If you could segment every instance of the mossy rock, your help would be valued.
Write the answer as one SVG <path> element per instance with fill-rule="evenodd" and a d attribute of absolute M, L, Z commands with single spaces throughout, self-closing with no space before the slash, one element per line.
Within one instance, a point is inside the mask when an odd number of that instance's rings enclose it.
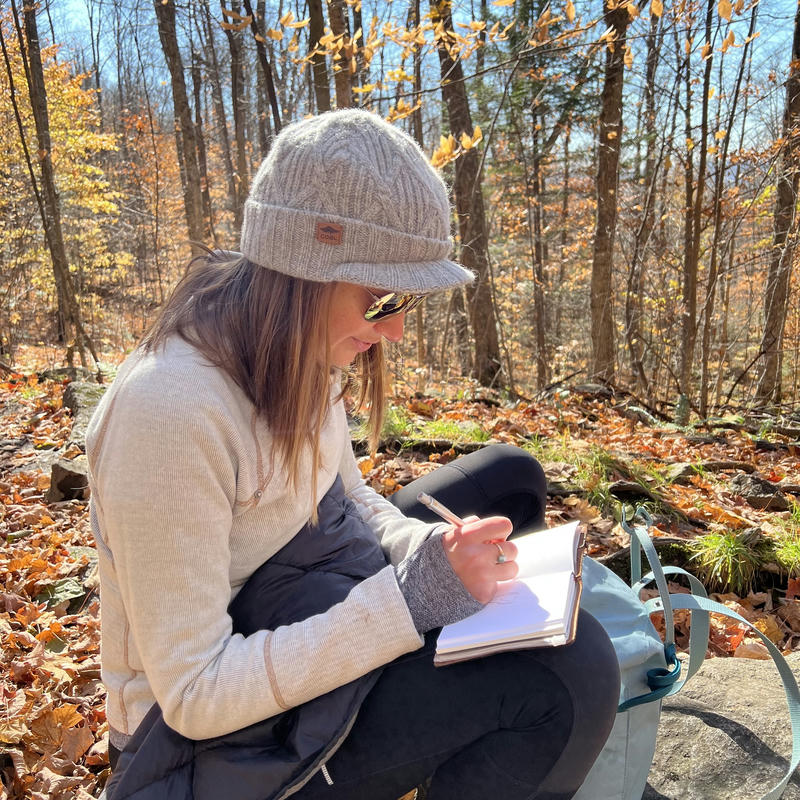
<path fill-rule="evenodd" d="M 689 543 L 685 540 L 672 537 L 661 537 L 652 540 L 662 566 L 674 566 L 683 568 L 691 572 L 691 552 L 689 548 Z M 630 547 L 624 547 L 616 552 L 597 559 L 602 564 L 610 569 L 627 583 L 630 583 L 631 572 L 630 567 Z M 642 552 L 642 576 L 650 571 L 646 558 Z"/>

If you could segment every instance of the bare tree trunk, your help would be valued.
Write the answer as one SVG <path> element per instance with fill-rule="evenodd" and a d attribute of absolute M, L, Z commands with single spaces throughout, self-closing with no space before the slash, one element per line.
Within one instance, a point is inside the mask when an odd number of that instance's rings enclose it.
<path fill-rule="evenodd" d="M 246 102 L 241 30 L 225 29 L 230 51 L 231 87 L 231 99 L 233 112 L 234 134 L 236 157 L 236 170 L 235 174 L 237 198 L 235 208 L 235 223 L 237 230 L 241 228 L 244 206 L 249 190 L 249 177 L 246 142 Z M 238 0 L 232 0 L 229 4 L 230 10 L 240 16 L 241 5 Z M 221 0 L 222 7 L 225 8 L 225 0 Z"/>
<path fill-rule="evenodd" d="M 212 98 L 217 124 L 222 159 L 224 164 L 228 195 L 228 208 L 236 220 L 237 198 L 236 183 L 233 164 L 230 141 L 227 125 L 227 117 L 224 105 L 220 70 L 213 33 L 213 29 L 208 0 L 202 0 L 203 25 L 206 39 L 206 50 L 210 55 L 210 64 L 209 73 L 212 89 Z M 240 220 L 236 224 L 238 229 Z"/>
<path fill-rule="evenodd" d="M 615 360 L 612 282 L 613 253 L 617 216 L 618 171 L 622 134 L 622 96 L 627 26 L 630 20 L 626 4 L 604 0 L 604 24 L 614 31 L 613 48 L 607 45 L 599 125 L 597 188 L 597 209 L 591 284 L 592 375 L 607 382 L 614 380 Z"/>
<path fill-rule="evenodd" d="M 712 28 L 714 7 L 713 0 L 707 0 L 707 9 L 705 25 L 705 42 L 709 49 L 705 62 L 704 76 L 701 90 L 702 94 L 700 128 L 700 139 L 687 155 L 687 164 L 685 172 L 686 188 L 685 237 L 685 250 L 684 254 L 680 366 L 678 375 L 681 394 L 690 399 L 692 392 L 692 371 L 697 333 L 697 290 L 703 205 L 706 179 L 708 132 L 708 114 L 710 81 L 713 62 Z M 685 124 L 687 141 L 692 141 L 691 96 L 693 92 L 690 72 L 687 62 Z M 696 177 L 693 173 L 693 162 L 692 153 L 695 148 L 699 151 L 698 166 Z"/>
<path fill-rule="evenodd" d="M 334 80 L 336 96 L 336 104 L 338 108 L 348 108 L 353 106 L 352 92 L 351 65 L 348 53 L 351 47 L 344 0 L 328 0 L 328 11 L 331 30 L 335 37 L 341 37 L 341 47 L 333 59 Z"/>
<path fill-rule="evenodd" d="M 543 179 L 541 165 L 543 160 L 539 150 L 538 133 L 541 125 L 538 115 L 534 109 L 531 122 L 533 146 L 532 175 L 531 191 L 533 202 L 532 212 L 533 216 L 534 251 L 534 302 L 536 318 L 535 326 L 537 350 L 536 360 L 537 368 L 537 388 L 542 389 L 548 384 L 550 378 L 546 336 L 546 307 L 545 300 L 546 286 L 545 267 L 546 251 L 543 235 Z"/>
<path fill-rule="evenodd" d="M 531 265 L 531 277 L 533 284 L 533 326 L 536 344 L 536 386 L 540 389 L 544 388 L 549 380 L 549 361 L 546 348 L 544 251 L 542 243 L 541 194 L 541 156 L 538 138 L 538 133 L 542 124 L 535 107 L 532 112 L 530 131 L 532 142 L 532 162 L 529 166 L 522 141 L 523 137 L 512 110 L 510 118 L 520 143 L 519 151 L 524 177 L 527 226 Z"/>
<path fill-rule="evenodd" d="M 772 248 L 764 300 L 765 323 L 761 341 L 761 364 L 756 396 L 760 403 L 781 402 L 781 354 L 788 304 L 793 255 L 797 233 L 797 209 L 798 182 L 800 178 L 800 1 L 796 13 L 789 73 L 787 81 L 787 96 L 782 128 L 782 148 L 777 178 Z"/>
<path fill-rule="evenodd" d="M 314 94 L 318 113 L 331 110 L 329 79 L 324 51 L 320 50 L 319 41 L 324 34 L 324 18 L 322 0 L 308 0 L 309 18 L 310 16 L 309 29 L 310 38 L 309 45 L 311 54 Z"/>
<path fill-rule="evenodd" d="M 95 14 L 95 3 L 91 0 L 86 0 L 86 8 L 89 25 L 89 38 L 91 47 L 92 59 L 92 72 L 94 77 L 97 103 L 100 114 L 101 123 L 103 119 L 103 94 L 101 90 L 101 78 L 100 45 L 103 17 L 102 12 Z M 49 14 L 49 2 L 48 5 L 48 16 Z M 103 6 L 101 1 L 99 7 Z M 53 41 L 57 41 L 54 37 Z"/>
<path fill-rule="evenodd" d="M 470 372 L 473 360 L 469 340 L 469 331 L 467 321 L 467 313 L 465 308 L 463 291 L 459 287 L 451 292 L 448 302 L 445 325 L 442 338 L 440 358 L 440 371 L 446 375 L 446 354 L 449 337 L 450 322 L 453 320 L 455 347 L 458 355 L 461 375 Z"/>
<path fill-rule="evenodd" d="M 264 70 L 256 70 L 256 116 L 260 154 L 262 159 L 268 154 L 272 137 L 267 110 L 267 99 L 268 93 Z M 260 36 L 264 39 L 264 21 L 265 0 L 258 0 L 255 20 Z M 272 65 L 272 40 L 268 39 L 269 47 L 268 62 Z"/>
<path fill-rule="evenodd" d="M 354 75 L 351 79 L 354 84 L 361 87 L 367 83 L 369 70 L 365 58 L 364 43 L 366 35 L 363 28 L 362 4 L 359 2 L 350 5 L 353 17 L 353 29 L 352 43 L 354 51 L 354 56 L 356 60 L 356 70 Z M 359 31 L 361 31 L 360 38 L 361 44 L 360 46 L 357 36 Z"/>
<path fill-rule="evenodd" d="M 572 227 L 569 219 L 570 195 L 570 147 L 571 131 L 569 126 L 565 128 L 563 159 L 563 176 L 562 181 L 563 185 L 561 202 L 560 223 L 559 260 L 557 299 L 554 326 L 555 332 L 555 342 L 561 342 L 561 329 L 563 302 L 562 294 L 560 290 L 565 284 L 567 264 L 568 230 Z"/>
<path fill-rule="evenodd" d="M 488 247 L 488 238 L 482 189 L 481 163 L 478 150 L 472 147 L 455 160 L 454 191 L 461 247 L 460 251 L 461 263 L 478 274 L 476 284 L 467 288 L 470 318 L 474 342 L 473 375 L 481 385 L 490 386 L 497 380 L 501 367 L 496 318 L 491 292 Z M 451 133 L 459 140 L 462 133 L 473 134 L 473 129 L 462 66 L 452 58 L 448 45 L 453 36 L 453 25 L 450 2 L 438 2 L 431 0 L 431 17 L 434 25 L 442 24 L 442 36 L 437 43 L 442 80 L 442 93 L 448 112 Z"/>
<path fill-rule="evenodd" d="M 651 15 L 647 40 L 646 73 L 642 108 L 644 121 L 644 137 L 637 137 L 639 141 L 644 138 L 646 142 L 643 182 L 645 187 L 641 218 L 635 236 L 625 300 L 625 333 L 631 365 L 638 390 L 649 394 L 650 388 L 644 367 L 643 358 L 644 347 L 642 336 L 645 253 L 655 225 L 655 198 L 657 190 L 656 135 L 655 81 L 658 62 L 660 17 Z"/>
<path fill-rule="evenodd" d="M 193 49 L 192 56 L 191 72 L 193 85 L 193 95 L 195 107 L 195 132 L 197 145 L 198 167 L 201 183 L 201 199 L 203 214 L 204 241 L 212 239 L 216 242 L 213 219 L 206 149 L 203 131 L 202 108 L 202 79 L 198 54 Z"/>
<path fill-rule="evenodd" d="M 152 163 L 155 190 L 152 199 L 152 218 L 153 222 L 152 237 L 153 262 L 156 271 L 159 303 L 163 303 L 165 299 L 164 284 L 160 258 L 161 190 L 161 181 L 160 177 L 161 163 L 157 141 L 156 127 L 154 122 L 155 114 L 146 81 L 142 81 L 142 89 L 147 113 L 148 127 L 153 156 Z M 136 31 L 132 33 L 135 44 L 135 48 L 141 74 L 145 74 L 141 49 Z"/>
<path fill-rule="evenodd" d="M 722 305 L 720 343 L 720 360 L 714 390 L 715 404 L 718 408 L 722 400 L 722 387 L 726 368 L 731 368 L 733 364 L 729 327 L 729 318 L 731 290 L 735 268 L 737 264 L 736 249 L 738 226 L 734 226 L 728 245 L 728 250 L 726 255 L 727 265 L 722 273 Z M 739 139 L 737 150 L 743 152 L 746 132 L 749 128 L 747 123 L 750 106 L 750 92 L 745 92 L 740 128 Z M 732 185 L 738 187 L 742 172 L 742 162 L 737 159 Z M 750 48 L 745 86 L 751 85 L 752 72 L 753 52 Z"/>
<path fill-rule="evenodd" d="M 49 115 L 46 91 L 36 18 L 38 3 L 26 2 L 23 7 L 25 48 L 23 44 L 16 4 L 12 1 L 12 10 L 22 53 L 27 52 L 27 60 L 23 56 L 29 95 L 37 136 L 41 183 L 41 195 L 38 190 L 20 117 L 17 118 L 34 191 L 37 197 L 47 245 L 50 252 L 59 305 L 59 339 L 67 346 L 67 361 L 72 362 L 73 345 L 77 346 L 82 365 L 87 366 L 85 351 L 89 350 L 97 364 L 98 359 L 91 341 L 83 329 L 79 306 L 69 269 L 61 224 L 61 213 L 52 160 Z M 11 69 L 3 41 L 3 50 L 11 80 Z M 15 112 L 19 113 L 14 101 Z M 74 345 L 71 340 L 74 334 Z"/>
<path fill-rule="evenodd" d="M 727 121 L 723 125 L 726 134 L 722 142 L 722 151 L 717 161 L 717 169 L 715 175 L 713 202 L 714 222 L 712 242 L 710 252 L 706 298 L 703 310 L 703 324 L 701 344 L 701 375 L 699 405 L 700 415 L 706 418 L 708 411 L 708 399 L 710 379 L 711 336 L 718 278 L 722 231 L 722 198 L 725 185 L 725 172 L 727 168 L 730 139 L 735 117 L 738 112 L 738 103 L 751 43 L 753 39 L 757 17 L 758 5 L 754 5 L 751 10 L 750 26 L 742 53 L 734 91 L 730 103 Z"/>
<path fill-rule="evenodd" d="M 199 242 L 204 241 L 204 231 L 201 192 L 201 181 L 198 163 L 197 145 L 193 121 L 187 93 L 182 61 L 177 40 L 175 0 L 154 0 L 160 40 L 171 78 L 172 94 L 176 124 L 176 132 L 180 135 L 181 146 L 179 150 L 185 175 L 183 190 L 185 211 L 189 236 L 192 241 Z"/>
<path fill-rule="evenodd" d="M 256 16 L 253 12 L 250 0 L 243 0 L 244 7 L 251 20 L 250 24 L 255 42 L 258 60 L 266 86 L 268 98 L 272 112 L 274 132 L 277 136 L 281 129 L 280 113 L 274 84 L 272 67 L 265 48 L 262 34 L 259 28 Z"/>

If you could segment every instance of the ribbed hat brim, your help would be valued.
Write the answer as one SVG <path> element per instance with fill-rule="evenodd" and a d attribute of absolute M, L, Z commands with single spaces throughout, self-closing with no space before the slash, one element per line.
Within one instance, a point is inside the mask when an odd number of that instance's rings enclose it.
<path fill-rule="evenodd" d="M 453 261 L 444 259 L 429 262 L 373 263 L 354 262 L 338 264 L 332 269 L 333 279 L 361 285 L 370 285 L 374 288 L 392 291 L 423 294 L 473 283 L 475 279 L 475 274 Z M 374 275 L 374 281 L 365 278 L 370 274 Z"/>

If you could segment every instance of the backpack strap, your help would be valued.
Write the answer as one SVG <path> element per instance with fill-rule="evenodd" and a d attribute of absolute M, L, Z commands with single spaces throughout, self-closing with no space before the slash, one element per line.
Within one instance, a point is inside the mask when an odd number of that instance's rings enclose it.
<path fill-rule="evenodd" d="M 663 612 L 665 621 L 664 655 L 667 667 L 647 670 L 646 680 L 651 692 L 627 700 L 619 705 L 618 710 L 623 711 L 635 706 L 658 700 L 672 693 L 673 689 L 681 674 L 681 663 L 677 657 L 674 638 L 674 621 L 665 574 L 648 532 L 653 521 L 646 509 L 638 508 L 633 516 L 643 518 L 644 526 L 633 524 L 627 513 L 627 507 L 623 506 L 621 526 L 630 535 L 630 568 L 632 589 L 638 598 L 640 589 L 652 580 L 656 581 L 660 603 L 659 611 Z M 645 578 L 641 579 L 641 553 L 643 549 L 651 570 Z"/>
<path fill-rule="evenodd" d="M 684 680 L 674 683 L 668 694 L 675 694 L 697 671 L 702 665 L 705 659 L 710 632 L 710 620 L 707 612 L 694 608 L 691 613 L 689 648 L 689 657 Z M 704 586 L 694 575 L 679 567 L 663 567 L 664 575 L 676 574 L 685 576 L 689 583 L 692 595 L 704 598 L 708 596 Z M 662 611 L 664 600 L 660 595 L 647 600 L 644 604 L 648 613 L 657 613 Z M 649 581 L 649 574 L 633 587 L 637 594 Z M 673 595 L 667 595 L 666 601 L 672 607 L 670 599 Z"/>

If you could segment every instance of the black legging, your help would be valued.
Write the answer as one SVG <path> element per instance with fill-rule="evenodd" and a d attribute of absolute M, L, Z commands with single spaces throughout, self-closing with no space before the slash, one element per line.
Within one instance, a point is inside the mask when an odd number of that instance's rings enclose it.
<path fill-rule="evenodd" d="M 389 664 L 363 704 L 350 734 L 326 765 L 332 786 L 320 772 L 293 797 L 303 800 L 323 798 L 337 800 L 395 800 L 430 777 L 429 800 L 561 800 L 571 797 L 581 784 L 611 729 L 619 696 L 619 677 L 616 657 L 604 630 L 590 615 L 581 612 L 576 641 L 570 646 L 511 652 L 436 669 L 432 662 L 436 631 L 427 637 L 425 647 Z M 517 531 L 543 527 L 546 495 L 544 474 L 538 463 L 522 450 L 498 444 L 464 456 L 417 480 L 394 495 L 393 500 L 405 514 L 433 521 L 439 519 L 415 500 L 419 491 L 430 493 L 461 516 L 503 514 L 511 519 Z"/>

